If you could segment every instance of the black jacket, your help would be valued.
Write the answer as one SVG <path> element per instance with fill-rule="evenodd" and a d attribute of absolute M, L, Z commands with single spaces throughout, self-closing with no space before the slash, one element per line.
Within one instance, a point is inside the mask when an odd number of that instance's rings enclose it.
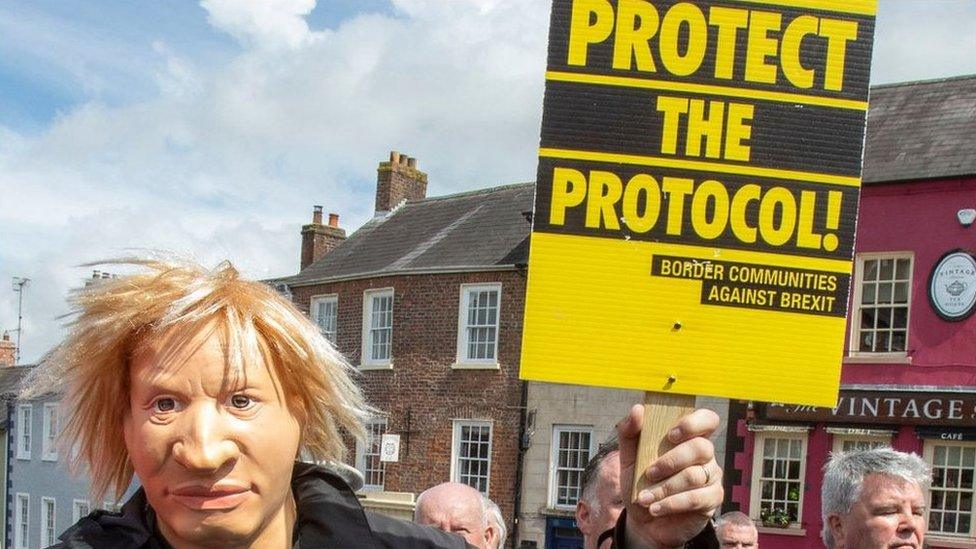
<path fill-rule="evenodd" d="M 355 494 L 339 476 L 319 466 L 298 462 L 294 468 L 292 486 L 298 514 L 294 535 L 293 549 L 472 549 L 460 537 L 435 529 L 364 510 Z M 98 510 L 83 518 L 60 536 L 61 542 L 52 547 L 59 549 L 171 549 L 156 528 L 154 512 L 147 502 L 144 490 L 140 488 L 123 507 L 119 514 Z M 708 549 L 718 546 L 710 526 L 685 547 L 692 549 Z M 615 547 L 623 549 L 623 515 L 615 531 Z"/>
<path fill-rule="evenodd" d="M 323 468 L 305 463 L 296 463 L 293 474 L 292 487 L 298 514 L 295 530 L 293 549 L 471 549 L 461 538 L 436 529 L 366 511 L 361 506 L 356 496 L 339 476 Z M 123 507 L 119 514 L 96 510 L 60 535 L 61 542 L 53 547 L 61 549 L 168 549 L 169 545 L 161 536 L 155 526 L 155 514 L 146 499 L 145 493 L 141 487 Z"/>

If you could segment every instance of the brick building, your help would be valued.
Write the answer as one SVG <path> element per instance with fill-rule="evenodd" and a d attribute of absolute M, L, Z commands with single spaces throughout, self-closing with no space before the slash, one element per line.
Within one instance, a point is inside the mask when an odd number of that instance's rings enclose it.
<path fill-rule="evenodd" d="M 513 516 L 518 495 L 519 444 L 525 386 L 518 376 L 530 214 L 533 204 L 534 184 L 511 185 L 434 198 L 426 198 L 427 175 L 417 169 L 416 161 L 395 152 L 379 165 L 375 217 L 347 238 L 334 213 L 324 225 L 320 206 L 315 208 L 312 223 L 303 227 L 301 272 L 274 283 L 289 292 L 297 306 L 308 313 L 356 368 L 370 404 L 381 412 L 371 424 L 368 443 L 351 449 L 354 463 L 365 478 L 366 490 L 415 493 L 446 480 L 465 482 L 490 495 L 508 518 Z M 383 433 L 400 435 L 399 461 L 383 464 L 379 459 L 379 439 Z"/>
<path fill-rule="evenodd" d="M 371 404 L 383 413 L 372 423 L 368 444 L 350 449 L 351 462 L 364 475 L 368 505 L 404 516 L 410 509 L 413 496 L 430 486 L 451 479 L 487 489 L 509 521 L 511 547 L 551 547 L 577 539 L 573 514 L 582 467 L 642 393 L 633 391 L 518 381 L 518 371 L 531 214 L 535 187 L 532 183 L 496 187 L 449 196 L 426 198 L 427 175 L 417 169 L 415 160 L 393 152 L 390 161 L 379 164 L 374 218 L 347 238 L 333 213 L 324 224 L 321 206 L 314 209 L 312 222 L 302 228 L 301 273 L 272 282 L 320 325 L 323 332 L 360 372 L 360 381 Z M 382 464 L 378 457 L 380 436 L 385 433 L 401 435 L 399 462 Z M 713 408 L 725 417 L 726 399 L 700 399 L 699 405 Z M 715 438 L 719 456 L 724 449 L 724 429 Z"/>
<path fill-rule="evenodd" d="M 867 121 L 863 179 L 839 401 L 835 409 L 760 404 L 735 404 L 730 418 L 726 470 L 727 507 L 740 509 L 761 523 L 762 509 L 785 508 L 791 523 L 785 528 L 760 527 L 760 544 L 765 548 L 820 549 L 822 468 L 831 452 L 882 445 L 921 455 L 934 469 L 934 482 L 927 499 L 928 546 L 935 548 L 976 548 L 976 316 L 970 316 L 976 302 L 976 92 L 976 75 L 873 87 Z"/>

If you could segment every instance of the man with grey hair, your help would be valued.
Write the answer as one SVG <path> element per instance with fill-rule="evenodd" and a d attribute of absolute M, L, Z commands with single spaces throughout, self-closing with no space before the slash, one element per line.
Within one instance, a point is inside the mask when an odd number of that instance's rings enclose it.
<path fill-rule="evenodd" d="M 758 531 L 752 520 L 745 514 L 739 511 L 732 511 L 719 516 L 715 521 L 715 529 L 720 545 L 724 549 L 740 549 L 745 548 L 758 549 Z"/>
<path fill-rule="evenodd" d="M 494 527 L 496 534 L 495 543 L 492 549 L 503 549 L 507 536 L 507 529 L 505 521 L 499 506 L 489 498 L 483 496 L 485 506 L 487 510 L 489 524 Z"/>
<path fill-rule="evenodd" d="M 825 469 L 822 491 L 823 542 L 828 549 L 876 549 L 898 547 L 922 549 L 926 527 L 925 518 L 925 494 L 931 483 L 931 469 L 919 456 L 886 448 L 875 448 L 832 455 Z"/>
<path fill-rule="evenodd" d="M 450 482 L 446 482 L 427 489 L 418 496 L 415 508 L 414 523 L 433 526 L 441 530 L 459 535 L 472 546 L 478 549 L 494 549 L 497 545 L 497 532 L 490 520 L 486 500 L 480 492 L 465 484 Z"/>
<path fill-rule="evenodd" d="M 602 533 L 614 527 L 624 507 L 624 503 L 621 498 L 619 444 L 616 437 L 611 437 L 608 441 L 601 445 L 596 453 L 590 460 L 582 473 L 580 498 L 577 503 L 576 512 L 577 527 L 583 535 L 583 549 L 596 549 L 600 547 L 599 538 Z"/>

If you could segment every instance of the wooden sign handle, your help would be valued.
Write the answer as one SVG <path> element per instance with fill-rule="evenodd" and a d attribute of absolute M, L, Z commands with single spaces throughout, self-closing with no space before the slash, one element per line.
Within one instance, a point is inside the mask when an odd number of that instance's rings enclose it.
<path fill-rule="evenodd" d="M 634 484 L 632 494 L 632 501 L 636 501 L 638 493 L 649 485 L 643 473 L 651 463 L 674 446 L 667 439 L 667 432 L 683 416 L 695 410 L 695 396 L 691 395 L 651 392 L 644 392 L 644 408 L 643 425 L 640 436 L 634 473 Z"/>

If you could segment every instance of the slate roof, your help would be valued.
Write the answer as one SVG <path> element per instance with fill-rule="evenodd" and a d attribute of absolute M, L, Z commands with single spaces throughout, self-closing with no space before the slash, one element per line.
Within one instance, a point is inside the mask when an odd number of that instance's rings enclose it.
<path fill-rule="evenodd" d="M 393 274 L 504 269 L 527 263 L 530 224 L 524 213 L 533 211 L 535 183 L 524 183 L 484 189 L 458 194 L 408 201 L 388 214 L 372 219 L 324 257 L 294 276 L 277 280 L 293 287 L 327 281 Z"/>
<path fill-rule="evenodd" d="M 951 78 L 876 86 L 871 88 L 867 123 L 863 178 L 865 184 L 900 181 L 933 179 L 976 174 L 976 74 Z"/>
<path fill-rule="evenodd" d="M 33 366 L 26 365 L 22 366 L 0 366 L 0 429 L 6 428 L 8 402 L 14 398 L 19 391 L 21 382 L 24 376 Z"/>

